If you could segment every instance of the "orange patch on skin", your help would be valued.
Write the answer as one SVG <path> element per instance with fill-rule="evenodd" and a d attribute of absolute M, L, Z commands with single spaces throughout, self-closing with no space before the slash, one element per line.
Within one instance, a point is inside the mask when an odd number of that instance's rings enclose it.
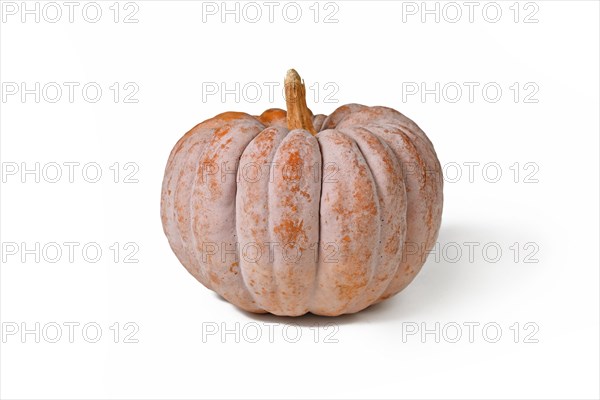
<path fill-rule="evenodd" d="M 265 159 L 268 154 L 272 151 L 274 145 L 273 140 L 277 132 L 275 129 L 271 129 L 267 128 L 268 129 L 264 131 L 255 138 L 254 141 L 255 146 L 260 150 L 258 153 L 253 154 L 254 160 L 260 160 Z"/>
<path fill-rule="evenodd" d="M 208 186 L 210 193 L 213 198 L 219 196 L 221 193 L 220 181 L 219 174 L 213 172 L 218 171 L 219 166 L 216 161 L 219 156 L 216 150 L 211 153 L 207 154 L 201 162 L 201 166 L 198 170 L 200 177 L 200 182 L 204 184 L 208 184 Z M 225 142 L 225 146 L 232 142 L 232 137 Z M 220 149 L 224 149 L 222 145 Z M 212 140 L 215 140 L 214 136 Z"/>
<path fill-rule="evenodd" d="M 295 185 L 289 190 L 293 193 L 298 193 L 304 197 L 308 200 L 310 200 L 310 194 L 307 192 L 303 190 L 300 190 L 300 187 L 297 185 Z"/>
<path fill-rule="evenodd" d="M 237 274 L 238 273 L 237 268 L 238 270 L 239 263 L 237 262 L 233 262 L 230 267 L 229 270 L 231 273 Z"/>
<path fill-rule="evenodd" d="M 229 146 L 233 140 L 233 138 L 229 137 L 231 138 L 228 138 L 226 142 L 220 145 L 221 150 L 222 149 L 225 149 L 229 147 Z"/>
<path fill-rule="evenodd" d="M 284 110 L 276 108 L 272 108 L 265 111 L 257 118 L 260 122 L 266 126 L 272 126 L 274 121 L 282 122 L 286 120 L 287 116 L 287 112 Z"/>
<path fill-rule="evenodd" d="M 214 198 L 220 195 L 221 194 L 221 190 L 219 181 L 215 178 L 211 178 L 209 184 L 210 193 L 212 198 Z"/>
<path fill-rule="evenodd" d="M 207 181 L 208 185 L 210 192 L 210 193 L 213 198 L 221 194 L 221 190 L 219 181 L 216 177 L 217 174 L 211 174 L 206 177 L 208 182 Z M 206 164 L 209 165 L 215 165 L 215 159 L 217 158 L 217 154 L 214 154 L 209 160 Z M 201 180 L 203 181 L 205 177 L 206 176 L 202 175 Z"/>
<path fill-rule="evenodd" d="M 299 181 L 302 175 L 301 169 L 303 165 L 303 161 L 298 150 L 290 150 L 288 154 L 288 158 L 284 170 L 284 179 L 295 182 Z M 292 146 L 286 146 L 286 150 Z"/>
<path fill-rule="evenodd" d="M 257 136 L 254 140 L 255 144 L 259 145 L 266 144 L 270 144 L 276 132 L 276 129 L 271 128 L 267 128 Z"/>
<path fill-rule="evenodd" d="M 298 221 L 288 218 L 283 220 L 280 224 L 274 227 L 274 232 L 279 235 L 284 243 L 298 243 L 298 239 L 303 239 L 305 242 L 307 239 L 306 234 L 303 227 L 304 221 L 302 220 Z"/>
<path fill-rule="evenodd" d="M 230 131 L 231 126 L 227 125 L 226 126 L 220 127 L 215 130 L 213 136 L 213 142 L 221 138 L 225 135 Z"/>
<path fill-rule="evenodd" d="M 360 191 L 355 192 L 354 197 L 357 201 L 357 208 L 363 210 L 371 215 L 377 215 L 377 207 L 375 202 L 372 196 L 368 195 L 366 191 L 358 190 Z"/>
<path fill-rule="evenodd" d="M 385 251 L 390 254 L 394 254 L 398 251 L 400 244 L 399 240 L 397 238 L 400 234 L 400 229 L 399 227 L 395 230 L 395 233 L 394 237 L 390 237 L 386 243 L 385 246 Z"/>
<path fill-rule="evenodd" d="M 242 112 L 226 112 L 218 115 L 214 117 L 214 119 L 218 119 L 226 122 L 236 120 L 247 116 L 247 114 Z"/>
<path fill-rule="evenodd" d="M 366 274 L 343 274 L 346 275 L 353 275 L 347 279 L 354 284 L 339 284 L 335 286 L 338 291 L 339 299 L 344 299 L 348 303 L 358 296 L 359 292 L 367 285 Z"/>
<path fill-rule="evenodd" d="M 340 216 L 344 217 L 351 214 L 349 209 L 345 208 L 343 200 L 340 197 L 332 207 L 332 210 L 335 212 L 336 216 Z"/>
<path fill-rule="evenodd" d="M 210 281 L 215 284 L 221 283 L 220 282 L 219 277 L 213 272 L 209 270 L 208 272 Z"/>

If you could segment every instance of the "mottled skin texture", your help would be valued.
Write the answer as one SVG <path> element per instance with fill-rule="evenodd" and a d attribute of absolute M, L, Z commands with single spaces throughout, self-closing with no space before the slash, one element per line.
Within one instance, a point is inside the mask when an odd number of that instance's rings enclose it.
<path fill-rule="evenodd" d="M 357 312 L 394 295 L 406 287 L 420 270 L 439 233 L 443 201 L 441 168 L 432 144 L 422 130 L 412 121 L 393 109 L 349 104 L 339 108 L 330 115 L 314 115 L 313 124 L 318 133 L 315 137 L 303 129 L 287 130 L 285 110 L 271 109 L 256 117 L 243 113 L 228 112 L 203 122 L 184 135 L 175 146 L 168 160 L 162 189 L 161 216 L 165 233 L 176 256 L 191 274 L 204 285 L 244 310 L 294 316 L 310 313 L 332 316 Z"/>

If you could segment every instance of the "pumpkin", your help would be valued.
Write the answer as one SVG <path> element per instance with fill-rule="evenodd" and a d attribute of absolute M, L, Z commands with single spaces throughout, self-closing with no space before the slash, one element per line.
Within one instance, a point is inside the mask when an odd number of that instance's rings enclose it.
<path fill-rule="evenodd" d="M 286 110 L 270 109 L 258 116 L 237 112 L 225 112 L 196 125 L 175 144 L 167 163 L 162 187 L 161 214 L 164 231 L 177 258 L 197 280 L 243 310 L 287 316 L 298 316 L 308 313 L 330 316 L 357 312 L 396 294 L 406 287 L 420 270 L 438 235 L 442 211 L 442 189 L 441 168 L 432 143 L 414 122 L 392 108 L 351 104 L 339 107 L 330 115 L 313 115 L 306 105 L 304 83 L 293 69 L 285 78 Z"/>

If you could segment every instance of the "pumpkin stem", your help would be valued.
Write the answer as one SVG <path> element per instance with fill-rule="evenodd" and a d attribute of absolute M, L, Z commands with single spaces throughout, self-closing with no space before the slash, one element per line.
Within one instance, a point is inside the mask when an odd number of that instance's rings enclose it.
<path fill-rule="evenodd" d="M 308 108 L 306 102 L 306 92 L 304 83 L 297 72 L 293 69 L 289 69 L 284 80 L 287 114 L 287 125 L 289 130 L 298 129 L 303 129 L 308 131 L 315 136 L 317 132 L 316 132 L 312 123 L 312 114 Z"/>

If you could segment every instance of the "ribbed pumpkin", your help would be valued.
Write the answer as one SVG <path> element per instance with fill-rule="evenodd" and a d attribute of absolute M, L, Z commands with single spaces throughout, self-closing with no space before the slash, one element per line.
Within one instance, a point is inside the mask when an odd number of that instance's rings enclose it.
<path fill-rule="evenodd" d="M 357 312 L 396 294 L 409 284 L 421 268 L 438 235 L 442 211 L 442 183 L 441 168 L 432 144 L 422 130 L 411 120 L 391 108 L 353 104 L 341 106 L 330 115 L 312 115 L 306 105 L 304 84 L 294 70 L 289 70 L 285 80 L 287 111 L 271 108 L 258 117 L 239 112 L 226 112 L 198 124 L 178 141 L 168 159 L 162 187 L 161 214 L 164 230 L 172 249 L 180 261 L 197 280 L 240 308 L 251 312 L 295 316 L 311 313 L 331 316 Z"/>

